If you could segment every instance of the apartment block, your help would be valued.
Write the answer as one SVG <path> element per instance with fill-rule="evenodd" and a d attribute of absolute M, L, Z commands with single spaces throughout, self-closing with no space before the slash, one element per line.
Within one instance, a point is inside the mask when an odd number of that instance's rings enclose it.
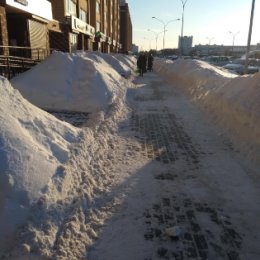
<path fill-rule="evenodd" d="M 1 54 L 18 56 L 21 55 L 34 58 L 33 56 L 37 55 L 39 59 L 45 56 L 44 52 L 48 52 L 49 48 L 49 41 L 47 25 L 52 19 L 52 14 L 51 3 L 46 0 L 0 0 L 0 7 L 0 45 L 2 46 L 0 50 Z M 20 47 L 28 47 L 28 49 L 24 48 L 22 54 Z M 12 49 L 8 46 L 14 47 Z"/>
<path fill-rule="evenodd" d="M 120 3 L 120 37 L 122 46 L 121 51 L 124 53 L 128 53 L 132 52 L 132 25 L 130 13 L 128 5 L 125 0 L 121 0 Z"/>

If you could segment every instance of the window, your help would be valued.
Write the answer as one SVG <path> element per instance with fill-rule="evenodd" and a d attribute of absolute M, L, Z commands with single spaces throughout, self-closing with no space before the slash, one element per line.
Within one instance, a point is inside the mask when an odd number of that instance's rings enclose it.
<path fill-rule="evenodd" d="M 100 26 L 101 28 L 100 23 L 100 22 L 96 22 L 96 30 L 97 32 L 101 30 Z"/>
<path fill-rule="evenodd" d="M 96 1 L 96 13 L 100 13 L 100 3 Z"/>
<path fill-rule="evenodd" d="M 66 0 L 66 12 L 67 14 L 77 16 L 76 13 L 77 15 L 76 10 L 76 5 L 73 0 Z"/>
<path fill-rule="evenodd" d="M 87 12 L 81 9 L 80 10 L 79 15 L 79 19 L 85 22 L 87 22 Z"/>

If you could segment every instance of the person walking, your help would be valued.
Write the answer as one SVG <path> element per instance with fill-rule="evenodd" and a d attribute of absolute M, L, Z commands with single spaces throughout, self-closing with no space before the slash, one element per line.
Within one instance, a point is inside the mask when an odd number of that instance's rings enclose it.
<path fill-rule="evenodd" d="M 146 70 L 146 56 L 142 53 L 141 53 L 138 58 L 137 61 L 137 66 L 139 71 L 139 75 L 142 76 L 143 76 L 143 74 Z"/>
<path fill-rule="evenodd" d="M 147 68 L 149 72 L 150 70 L 150 73 L 153 69 L 153 56 L 151 52 L 149 52 L 147 60 L 148 60 L 148 65 Z"/>

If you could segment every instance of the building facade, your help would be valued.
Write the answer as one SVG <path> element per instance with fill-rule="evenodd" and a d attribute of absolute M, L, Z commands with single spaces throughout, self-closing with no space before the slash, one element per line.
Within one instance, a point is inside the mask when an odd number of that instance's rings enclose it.
<path fill-rule="evenodd" d="M 51 3 L 46 0 L 1 0 L 0 3 L 0 42 L 1 48 L 0 50 L 1 54 L 16 56 L 22 56 L 30 58 L 36 58 L 40 59 L 45 57 L 47 52 L 49 52 L 49 44 L 48 23 L 53 19 L 52 12 Z"/>
<path fill-rule="evenodd" d="M 91 25 L 95 27 L 96 29 L 94 48 L 94 50 L 100 51 L 108 53 L 113 52 L 118 52 L 120 48 L 120 37 L 119 33 L 120 27 L 120 23 L 119 0 L 90 0 L 91 11 L 90 20 Z"/>
<path fill-rule="evenodd" d="M 55 49 L 65 52 L 72 52 L 78 50 L 95 50 L 107 53 L 120 51 L 122 47 L 120 40 L 120 0 L 0 0 L 0 52 L 8 56 L 11 50 L 2 46 L 17 46 L 20 48 L 28 48 L 28 55 L 32 57 L 32 50 L 34 49 L 50 51 Z"/>
<path fill-rule="evenodd" d="M 125 0 L 121 0 L 120 3 L 120 35 L 122 47 L 121 51 L 124 53 L 128 53 L 132 52 L 132 25 L 130 13 L 128 5 Z"/>
<path fill-rule="evenodd" d="M 90 12 L 91 12 L 89 0 L 51 0 L 52 6 L 53 18 L 54 20 L 49 24 L 50 44 L 51 48 L 56 49 L 67 52 L 72 52 L 78 50 L 92 50 L 94 42 L 95 28 L 90 25 Z"/>

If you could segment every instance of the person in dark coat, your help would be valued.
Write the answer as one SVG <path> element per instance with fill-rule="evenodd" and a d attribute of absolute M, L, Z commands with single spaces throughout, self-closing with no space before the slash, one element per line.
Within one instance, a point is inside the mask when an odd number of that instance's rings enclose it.
<path fill-rule="evenodd" d="M 146 58 L 145 54 L 141 53 L 138 58 L 137 61 L 137 66 L 139 71 L 139 75 L 142 76 L 143 76 L 143 74 L 146 70 Z"/>
<path fill-rule="evenodd" d="M 153 56 L 151 52 L 149 52 L 147 60 L 148 60 L 148 66 L 147 67 L 148 71 L 152 71 L 153 69 Z"/>

